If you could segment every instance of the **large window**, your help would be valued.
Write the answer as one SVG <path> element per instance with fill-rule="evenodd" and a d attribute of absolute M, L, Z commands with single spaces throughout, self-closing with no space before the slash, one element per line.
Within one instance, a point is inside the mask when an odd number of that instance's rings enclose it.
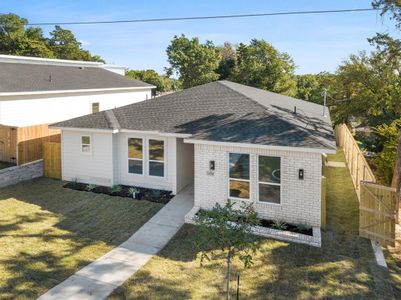
<path fill-rule="evenodd" d="M 149 144 L 148 142 L 149 148 L 149 175 L 151 176 L 164 177 L 164 142 L 163 140 L 159 140 L 149 139 Z"/>
<path fill-rule="evenodd" d="M 134 174 L 143 174 L 143 140 L 140 138 L 129 138 L 128 141 L 128 172 Z"/>
<path fill-rule="evenodd" d="M 229 197 L 231 198 L 250 199 L 250 158 L 249 154 L 229 153 Z"/>
<path fill-rule="evenodd" d="M 259 172 L 258 184 L 259 190 L 259 201 L 262 202 L 280 204 L 281 172 L 280 170 L 281 166 L 281 162 L 280 157 L 259 156 L 258 160 Z"/>
<path fill-rule="evenodd" d="M 81 136 L 81 149 L 82 153 L 85 153 L 90 154 L 91 152 L 91 137 L 89 136 Z"/>

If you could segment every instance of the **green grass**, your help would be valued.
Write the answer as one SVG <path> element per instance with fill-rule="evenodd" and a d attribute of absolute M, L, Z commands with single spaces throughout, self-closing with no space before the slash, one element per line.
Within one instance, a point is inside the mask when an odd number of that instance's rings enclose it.
<path fill-rule="evenodd" d="M 323 245 L 321 249 L 304 245 L 271 240 L 263 240 L 261 249 L 254 258 L 254 266 L 244 270 L 239 262 L 235 262 L 234 273 L 241 272 L 241 299 L 311 299 L 345 298 L 396 299 L 398 296 L 387 271 L 376 264 L 369 240 L 358 237 L 358 203 L 349 173 L 347 168 L 326 168 L 323 173 L 327 178 L 327 231 L 322 233 Z M 221 256 L 201 267 L 198 254 L 191 244 L 191 237 L 196 234 L 196 226 L 185 225 L 164 249 L 111 295 L 108 299 L 222 299 L 224 295 L 224 281 L 225 261 Z M 329 157 L 329 160 L 344 161 L 343 155 L 339 153 Z M 235 279 L 232 283 L 232 296 L 235 292 Z"/>
<path fill-rule="evenodd" d="M 93 261 L 127 239 L 141 226 L 163 206 L 161 204 L 145 201 L 136 201 L 126 198 L 114 197 L 86 192 L 81 192 L 63 188 L 61 182 L 49 179 L 43 178 L 0 189 L 0 299 L 34 299 L 74 273 L 84 266 Z"/>

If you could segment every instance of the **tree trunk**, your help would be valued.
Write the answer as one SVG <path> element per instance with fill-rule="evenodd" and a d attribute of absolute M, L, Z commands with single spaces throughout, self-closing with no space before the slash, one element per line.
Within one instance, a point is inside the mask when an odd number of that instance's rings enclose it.
<path fill-rule="evenodd" d="M 226 300 L 229 300 L 230 296 L 230 282 L 231 264 L 231 250 L 228 251 L 227 260 L 227 267 L 226 284 Z"/>
<path fill-rule="evenodd" d="M 397 151 L 396 162 L 394 169 L 393 177 L 392 182 L 392 188 L 393 186 L 396 190 L 397 204 L 396 208 L 397 210 L 397 219 L 399 216 L 399 208 L 401 193 L 401 133 L 400 135 Z"/>

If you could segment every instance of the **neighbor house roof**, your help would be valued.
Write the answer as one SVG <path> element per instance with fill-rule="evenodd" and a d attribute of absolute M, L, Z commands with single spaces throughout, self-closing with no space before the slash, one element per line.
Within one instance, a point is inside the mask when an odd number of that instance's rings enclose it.
<path fill-rule="evenodd" d="M 232 143 L 241 143 L 277 146 L 325 149 L 335 150 L 335 144 L 332 126 L 327 108 L 317 104 L 250 87 L 227 81 L 217 81 L 187 89 L 182 91 L 107 111 L 84 116 L 54 124 L 53 127 L 66 128 L 109 129 L 115 130 L 121 129 L 145 131 L 154 131 L 162 133 L 188 134 L 192 140 L 210 141 Z"/>
<path fill-rule="evenodd" d="M 102 64 L 93 64 L 88 66 L 84 64 L 75 66 L 69 65 L 58 65 L 43 63 L 44 64 L 17 62 L 0 62 L 0 94 L 7 93 L 40 92 L 51 92 L 60 91 L 105 89 L 134 88 L 152 88 L 152 85 L 117 74 L 101 67 Z"/>

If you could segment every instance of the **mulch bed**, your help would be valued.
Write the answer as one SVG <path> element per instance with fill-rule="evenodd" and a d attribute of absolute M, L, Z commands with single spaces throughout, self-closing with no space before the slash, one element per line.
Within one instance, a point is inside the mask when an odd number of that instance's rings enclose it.
<path fill-rule="evenodd" d="M 62 187 L 80 191 L 91 192 L 99 194 L 105 194 L 111 196 L 115 196 L 132 198 L 133 200 L 145 200 L 158 203 L 167 204 L 174 196 L 171 191 L 144 188 L 140 187 L 135 187 L 138 192 L 135 199 L 133 199 L 132 194 L 130 194 L 129 189 L 133 187 L 131 186 L 120 185 L 121 191 L 117 192 L 113 192 L 112 188 L 104 186 L 96 186 L 92 189 L 88 191 L 88 184 L 76 182 L 68 182 Z"/>
<path fill-rule="evenodd" d="M 307 226 L 301 225 L 296 225 L 287 223 L 283 223 L 285 227 L 278 228 L 275 226 L 275 222 L 276 221 L 272 220 L 259 219 L 259 226 L 263 227 L 268 228 L 285 231 L 288 231 L 292 232 L 306 235 L 313 236 L 313 232 L 312 228 Z M 201 210 L 196 214 L 198 214 L 205 210 Z"/>

